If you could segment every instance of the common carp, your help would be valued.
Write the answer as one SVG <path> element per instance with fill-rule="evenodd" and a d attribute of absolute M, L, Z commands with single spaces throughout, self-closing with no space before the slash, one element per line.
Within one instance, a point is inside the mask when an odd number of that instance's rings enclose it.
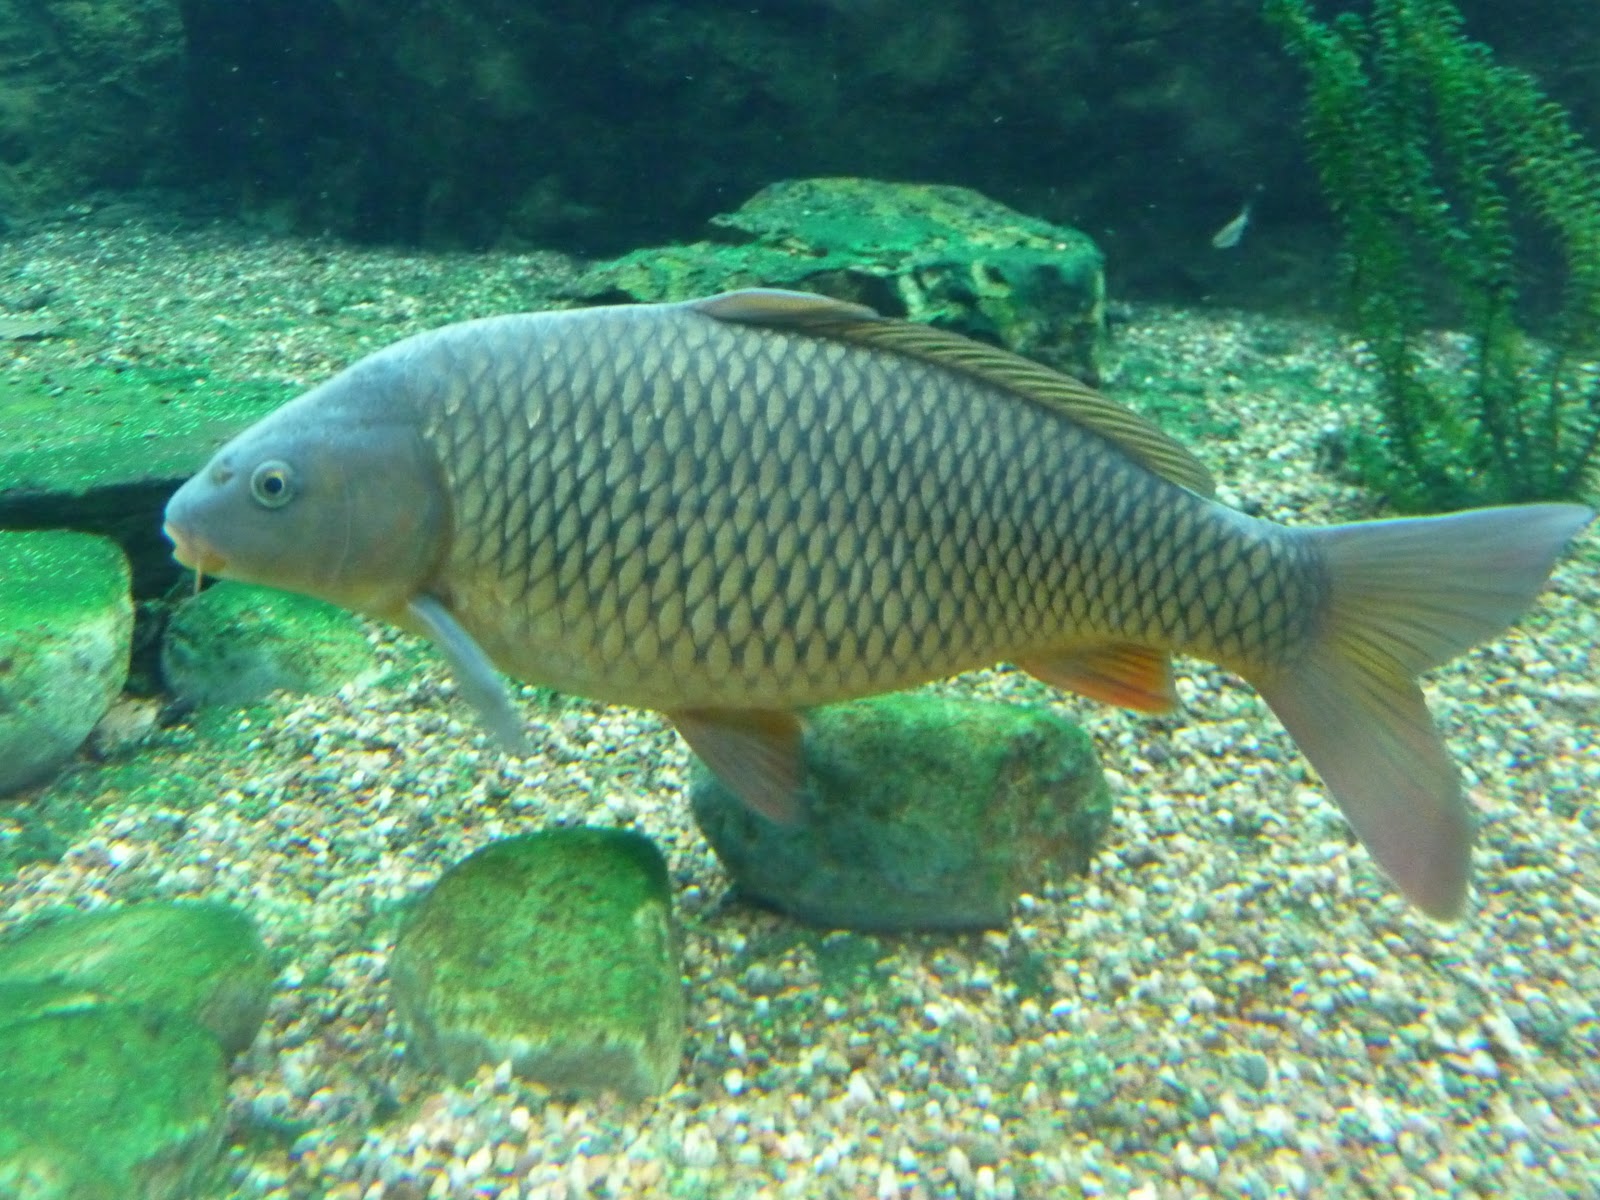
<path fill-rule="evenodd" d="M 1217 503 L 1207 469 L 1149 422 L 1079 382 L 1010 353 L 831 298 L 751 289 L 690 302 L 489 317 L 421 333 L 368 356 L 237 436 L 171 498 L 165 524 L 179 560 L 199 572 L 306 593 L 430 636 L 451 664 L 462 690 L 509 746 L 522 730 L 498 671 L 574 694 L 662 711 L 732 790 L 775 820 L 794 815 L 801 712 L 814 705 L 907 687 L 1006 660 L 1061 688 L 1147 712 L 1173 707 L 1172 654 L 1210 659 L 1250 681 L 1289 730 L 1380 865 L 1415 904 L 1441 918 L 1461 911 L 1468 881 L 1473 823 L 1454 768 L 1427 711 L 1416 677 L 1502 630 L 1532 603 L 1565 545 L 1594 514 L 1578 504 L 1540 504 L 1318 528 L 1287 528 Z"/>

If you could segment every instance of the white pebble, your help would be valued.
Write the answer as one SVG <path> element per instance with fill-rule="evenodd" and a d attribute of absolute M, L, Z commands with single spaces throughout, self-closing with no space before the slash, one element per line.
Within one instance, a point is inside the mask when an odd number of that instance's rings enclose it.
<path fill-rule="evenodd" d="M 682 1150 L 683 1161 L 687 1166 L 704 1169 L 715 1165 L 718 1155 L 718 1149 L 715 1138 L 705 1124 L 696 1124 L 689 1127 L 683 1135 Z"/>
<path fill-rule="evenodd" d="M 1274 1140 L 1284 1138 L 1292 1128 L 1294 1123 L 1293 1118 L 1282 1105 L 1267 1105 L 1256 1118 L 1256 1128 L 1263 1136 Z"/>
<path fill-rule="evenodd" d="M 492 1153 L 488 1145 L 483 1145 L 473 1152 L 464 1163 L 467 1176 L 481 1179 L 489 1174 L 493 1164 Z"/>
<path fill-rule="evenodd" d="M 963 1193 L 969 1193 L 974 1184 L 973 1170 L 969 1157 L 960 1146 L 951 1146 L 946 1157 L 946 1166 L 953 1181 Z"/>
<path fill-rule="evenodd" d="M 847 1097 L 855 1106 L 864 1106 L 875 1103 L 877 1099 L 876 1093 L 863 1072 L 857 1071 L 852 1073 L 847 1088 Z"/>

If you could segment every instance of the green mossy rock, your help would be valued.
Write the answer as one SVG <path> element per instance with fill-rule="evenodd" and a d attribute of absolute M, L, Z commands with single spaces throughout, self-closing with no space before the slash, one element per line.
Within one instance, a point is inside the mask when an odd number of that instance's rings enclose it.
<path fill-rule="evenodd" d="M 172 1014 L 209 1032 L 229 1058 L 250 1045 L 264 1017 L 274 976 L 267 951 L 249 916 L 220 903 L 153 901 L 91 914 L 72 914 L 0 944 L 0 984 L 39 983 L 87 990 L 148 1011 Z"/>
<path fill-rule="evenodd" d="M 463 1081 L 480 1066 L 510 1060 L 518 1074 L 559 1091 L 584 1095 L 611 1089 L 633 1100 L 664 1091 L 676 1075 L 682 1048 L 685 1006 L 665 862 L 651 841 L 634 832 L 596 828 L 551 829 L 494 843 L 450 869 L 406 919 L 389 966 L 395 1003 L 411 1048 L 421 1061 Z"/>
<path fill-rule="evenodd" d="M 38 983 L 0 983 L 0 1197 L 34 1200 L 179 1200 L 203 1194 L 219 1155 L 226 1124 L 226 1072 L 216 1040 L 198 1026 L 78 988 Z"/>
<path fill-rule="evenodd" d="M 0 796 L 46 779 L 76 752 L 126 683 L 131 645 L 133 610 L 128 562 L 116 544 L 96 536 L 60 531 L 22 532 L 0 531 Z"/>
<path fill-rule="evenodd" d="M 182 700 L 198 706 L 245 706 L 279 690 L 312 694 L 332 694 L 347 684 L 363 685 L 382 671 L 362 624 L 347 611 L 301 595 L 223 581 L 180 603 L 166 627 L 161 654 L 162 675 L 169 690 Z"/>
<path fill-rule="evenodd" d="M 697 822 L 745 897 L 814 924 L 851 930 L 1003 927 L 1015 896 L 1063 873 L 1084 871 L 1110 823 L 1111 799 L 1090 739 L 1079 727 L 1043 707 L 945 698 L 928 693 L 904 693 L 813 710 L 804 742 L 806 811 L 801 822 L 784 827 L 752 812 L 697 761 L 690 798 Z"/>
<path fill-rule="evenodd" d="M 794 287 L 869 305 L 884 314 L 930 323 L 998 344 L 1081 377 L 1095 380 L 1104 328 L 1105 291 L 1102 254 L 1086 234 L 1021 214 L 966 188 L 850 178 L 825 178 L 777 183 L 763 189 L 737 211 L 712 219 L 713 241 L 637 251 L 587 273 L 571 291 L 588 300 L 676 301 L 747 286 Z"/>

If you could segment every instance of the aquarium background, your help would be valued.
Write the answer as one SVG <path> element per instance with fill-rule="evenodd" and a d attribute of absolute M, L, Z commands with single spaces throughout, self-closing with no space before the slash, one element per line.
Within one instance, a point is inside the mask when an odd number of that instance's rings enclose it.
<path fill-rule="evenodd" d="M 9 1 L 0 64 L 9 102 L 0 108 L 0 209 L 12 222 L 103 190 L 155 184 L 207 195 L 274 229 L 332 232 L 362 241 L 470 248 L 540 246 L 597 256 L 697 235 L 704 222 L 776 179 L 842 174 L 966 184 L 1022 211 L 1082 228 L 1107 249 L 1113 286 L 1123 294 L 1288 303 L 1324 296 L 1326 215 L 1297 127 L 1305 85 L 1251 0 L 1041 5 L 1012 0 L 782 0 L 740 3 L 424 3 L 403 7 L 352 0 L 265 0 L 244 4 L 121 2 L 76 6 Z M 1581 0 L 1466 1 L 1469 31 L 1536 76 L 1587 130 L 1600 120 L 1593 79 L 1600 32 Z M 1260 187 L 1259 244 L 1249 270 L 1211 255 L 1208 236 Z"/>
<path fill-rule="evenodd" d="M 996 341 L 1089 378 L 1193 449 L 1241 510 L 1296 526 L 1390 516 L 1416 498 L 1355 467 L 1390 394 L 1350 300 L 1349 248 L 1303 130 L 1308 77 L 1254 0 L 701 0 L 685 3 L 560 0 L 0 0 L 0 1196 L 260 1198 L 805 1198 L 1600 1197 L 1600 540 L 1578 537 L 1536 609 L 1512 631 L 1428 677 L 1427 691 L 1480 823 L 1473 908 L 1461 925 L 1428 922 L 1386 883 L 1263 703 L 1211 663 L 1178 663 L 1179 713 L 1147 719 L 1064 695 L 1005 666 L 936 686 L 898 716 L 973 706 L 961 739 L 934 728 L 923 775 L 852 764 L 891 798 L 847 833 L 857 860 L 827 875 L 813 846 L 739 837 L 744 811 L 715 794 L 676 734 L 655 715 L 521 687 L 532 752 L 508 758 L 481 729 L 440 660 L 418 638 L 283 594 L 207 585 L 177 567 L 159 525 L 165 501 L 226 437 L 370 351 L 451 320 L 752 282 L 839 284 L 850 297 Z M 1590 0 L 1460 0 L 1465 33 L 1535 79 L 1590 147 L 1600 142 L 1600 21 Z M 567 971 L 582 982 L 532 1081 L 510 1068 L 506 1043 L 451 1043 L 430 980 L 491 959 L 518 990 Z M 1448 417 L 1424 431 L 1450 455 L 1463 420 L 1453 389 L 1483 362 L 1471 262 L 1424 266 L 1405 347 Z M 1569 280 L 1584 265 L 1525 206 L 1514 208 L 1516 322 L 1593 396 L 1595 329 L 1563 323 Z M 958 285 L 1050 257 L 1049 288 Z M 1014 745 L 1043 785 L 983 798 Z M 977 782 L 939 807 L 896 800 L 944 773 Z M 573 1028 L 602 1048 L 573 1065 L 558 1052 Z M 573 999 L 546 988 L 540 1021 Z M 1323 20 L 1370 4 L 1315 4 Z"/>

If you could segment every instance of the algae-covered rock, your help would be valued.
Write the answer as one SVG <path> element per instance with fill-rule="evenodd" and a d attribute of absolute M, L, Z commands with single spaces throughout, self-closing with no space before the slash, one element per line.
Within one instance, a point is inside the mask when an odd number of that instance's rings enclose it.
<path fill-rule="evenodd" d="M 47 778 L 77 751 L 127 681 L 133 614 L 128 563 L 117 545 L 103 538 L 62 531 L 0 532 L 0 796 Z"/>
<path fill-rule="evenodd" d="M 1093 381 L 1104 327 L 1103 256 L 1086 234 L 1021 214 L 966 188 L 849 178 L 824 178 L 776 183 L 763 189 L 735 212 L 712 218 L 713 240 L 637 251 L 591 270 L 572 287 L 572 295 L 591 300 L 677 301 L 738 287 L 765 286 L 797 288 L 870 305 L 882 313 L 930 323 L 998 344 Z"/>
<path fill-rule="evenodd" d="M 267 952 L 249 916 L 220 903 L 153 901 L 102 912 L 69 915 L 0 944 L 0 985 L 24 982 L 45 983 L 93 991 L 117 1002 L 175 1015 L 208 1031 L 229 1057 L 251 1044 L 265 1014 L 274 975 Z"/>
<path fill-rule="evenodd" d="M 276 690 L 313 694 L 332 694 L 349 683 L 362 684 L 374 678 L 381 670 L 361 623 L 347 611 L 301 595 L 223 581 L 180 603 L 167 625 L 161 651 L 161 667 L 166 686 L 181 699 L 195 705 L 241 706 L 260 700 Z"/>
<path fill-rule="evenodd" d="M 550 829 L 492 844 L 451 869 L 407 917 L 389 966 L 396 1008 L 419 1060 L 461 1081 L 481 1065 L 511 1061 L 518 1074 L 559 1090 L 586 1095 L 609 1089 L 634 1099 L 664 1091 L 677 1073 L 686 1011 L 665 864 L 652 842 L 635 832 L 592 828 Z"/>
<path fill-rule="evenodd" d="M 83 989 L 47 983 L 0 983 L 0 1197 L 34 1200 L 181 1200 L 202 1194 L 217 1161 L 226 1124 L 226 1078 L 222 1054 L 215 1040 L 202 1028 Z"/>
<path fill-rule="evenodd" d="M 813 710 L 803 745 L 805 816 L 794 825 L 780 825 L 754 813 L 697 762 L 691 789 L 693 815 L 744 896 L 815 924 L 856 930 L 1001 927 L 1017 894 L 1063 873 L 1083 871 L 1109 825 L 1111 802 L 1091 741 L 1079 727 L 1043 707 L 946 698 L 909 692 Z"/>

